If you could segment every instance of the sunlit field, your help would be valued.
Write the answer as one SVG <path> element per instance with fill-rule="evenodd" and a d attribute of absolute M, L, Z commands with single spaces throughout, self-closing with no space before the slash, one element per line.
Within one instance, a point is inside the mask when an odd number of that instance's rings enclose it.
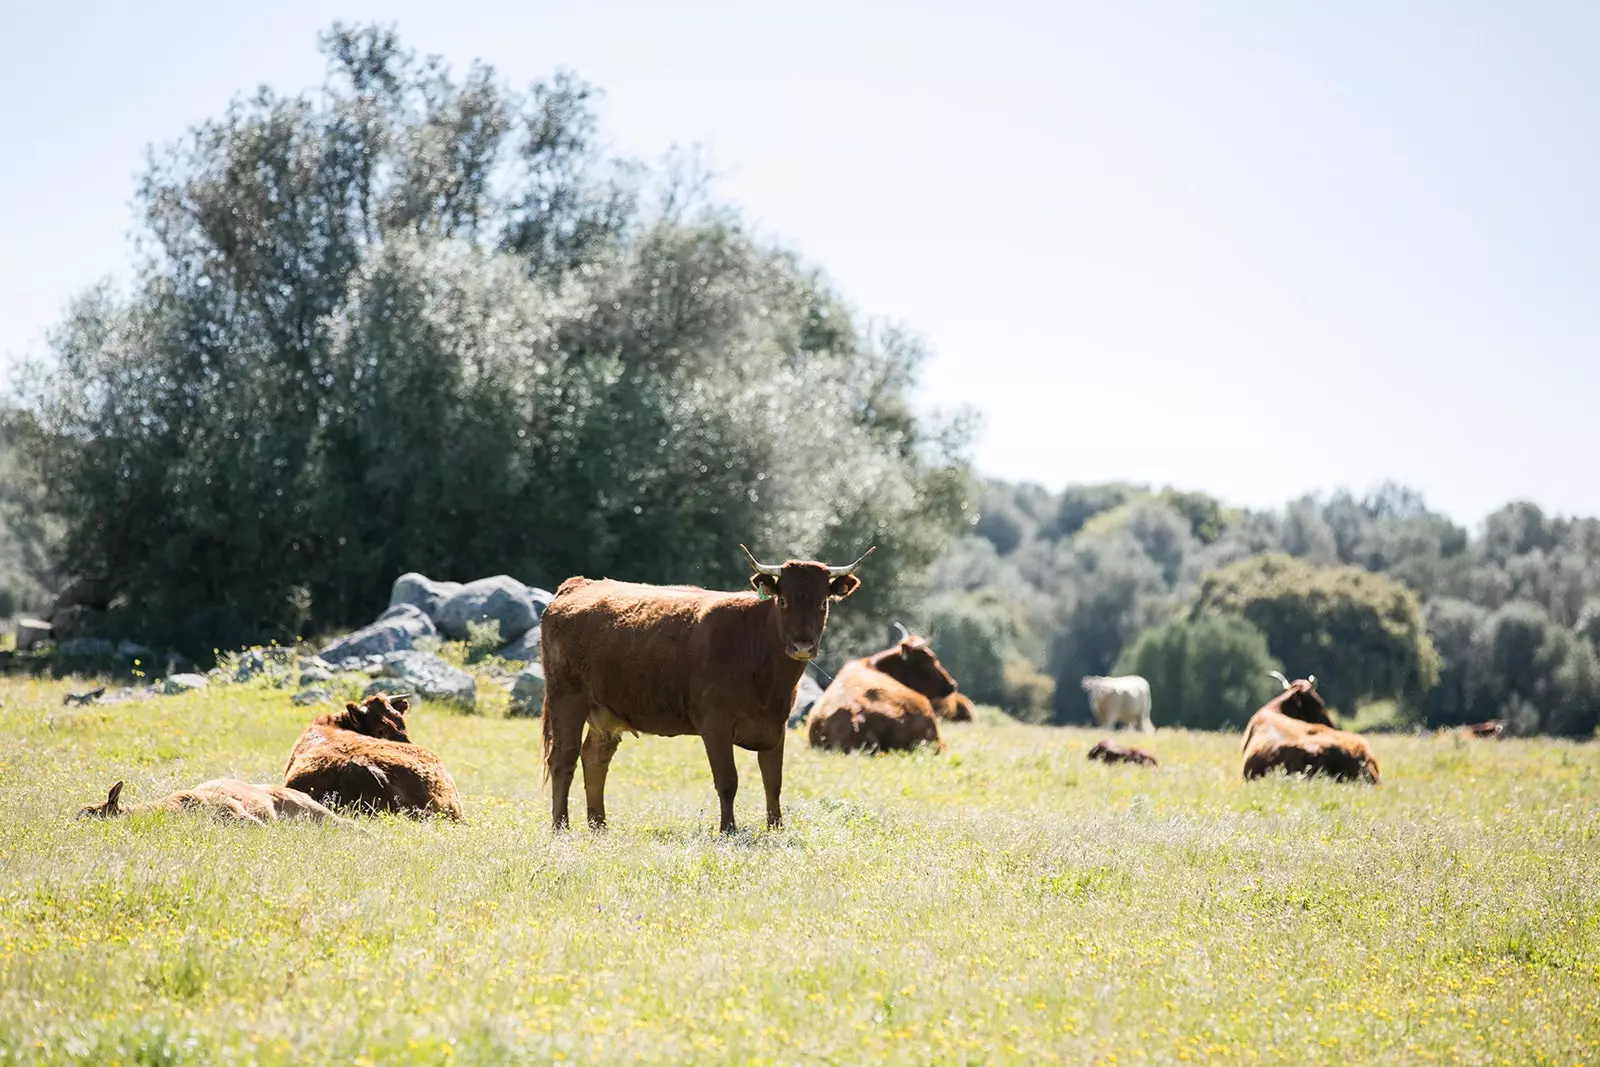
<path fill-rule="evenodd" d="M 767 833 L 754 757 L 741 753 L 740 836 L 717 838 L 711 776 L 695 739 L 626 739 L 611 770 L 608 833 L 551 836 L 536 722 L 421 708 L 409 715 L 413 740 L 439 751 L 456 776 L 468 814 L 463 825 L 363 818 L 364 830 L 321 826 L 230 827 L 176 815 L 79 824 L 71 814 L 124 777 L 124 804 L 226 774 L 273 782 L 311 709 L 291 708 L 287 693 L 247 685 L 111 707 L 63 708 L 62 696 L 81 682 L 0 682 L 0 1060 L 90 1063 L 907 1062 L 1600 1063 L 1600 754 L 1594 744 L 1375 735 L 1383 788 L 1291 780 L 1239 782 L 1237 737 L 1160 730 L 1147 744 L 1163 761 L 1159 770 L 1086 763 L 1094 732 L 985 722 L 948 729 L 949 752 L 872 758 L 814 754 L 792 735 L 786 782 L 787 829 Z"/>

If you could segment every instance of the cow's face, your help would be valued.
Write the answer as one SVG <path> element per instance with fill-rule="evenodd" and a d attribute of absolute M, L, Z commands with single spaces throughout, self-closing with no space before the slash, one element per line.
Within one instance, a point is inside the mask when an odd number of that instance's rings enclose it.
<path fill-rule="evenodd" d="M 771 599 L 776 609 L 776 624 L 781 645 L 786 655 L 797 661 L 810 661 L 818 655 L 822 633 L 827 621 L 830 601 L 846 598 L 857 589 L 861 581 L 852 574 L 832 576 L 827 565 L 814 562 L 788 561 L 775 576 L 764 571 L 751 576 L 751 585 L 763 599 Z"/>
<path fill-rule="evenodd" d="M 98 805 L 86 805 L 79 810 L 76 817 L 80 819 L 91 818 L 109 818 L 116 817 L 122 814 L 119 804 L 119 799 L 124 783 L 119 780 L 110 787 L 107 800 L 103 803 Z"/>
<path fill-rule="evenodd" d="M 345 712 L 339 717 L 343 727 L 371 737 L 410 744 L 403 713 L 410 707 L 404 697 L 387 697 L 384 693 L 368 697 L 361 705 L 347 703 Z"/>
<path fill-rule="evenodd" d="M 912 689 L 932 699 L 938 699 L 948 696 L 956 690 L 956 682 L 942 666 L 927 643 L 921 637 L 909 636 L 895 647 L 873 656 L 870 661 L 872 666 Z"/>

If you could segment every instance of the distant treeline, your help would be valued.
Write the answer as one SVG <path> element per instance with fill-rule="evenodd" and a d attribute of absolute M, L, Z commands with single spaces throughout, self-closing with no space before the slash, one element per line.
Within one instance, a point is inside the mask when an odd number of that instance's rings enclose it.
<path fill-rule="evenodd" d="M 213 649 L 326 633 L 370 621 L 402 571 L 460 580 L 504 572 L 546 588 L 573 574 L 739 587 L 749 578 L 739 543 L 765 558 L 852 559 L 875 543 L 860 592 L 829 626 L 830 661 L 880 647 L 892 618 L 924 630 L 970 694 L 1033 720 L 1081 719 L 1081 675 L 1132 670 L 1151 678 L 1159 723 L 1232 726 L 1272 691 L 1266 669 L 1316 675 L 1340 711 L 1391 699 L 1409 719 L 1438 725 L 1505 716 L 1516 730 L 1591 734 L 1600 690 L 1600 521 L 1553 519 L 1524 504 L 1502 509 L 1475 539 L 1402 490 L 1295 502 L 1278 514 L 1235 511 L 1202 494 L 1117 485 L 1073 487 L 1062 493 L 971 479 L 965 421 L 918 418 L 910 401 L 924 352 L 907 334 L 864 324 L 816 270 L 748 231 L 691 154 L 651 167 L 603 150 L 590 87 L 565 74 L 519 91 L 481 64 L 458 76 L 377 28 L 335 27 L 321 39 L 329 74 L 321 90 L 284 98 L 262 89 L 155 155 L 137 190 L 142 255 L 129 291 L 96 286 L 78 299 L 0 420 L 0 612 L 45 608 L 52 588 L 75 575 L 95 578 L 110 610 L 90 622 L 98 631 L 203 656 Z"/>
<path fill-rule="evenodd" d="M 1235 726 L 1276 688 L 1266 670 L 1316 676 L 1328 700 L 1348 716 L 1373 701 L 1394 701 L 1404 719 L 1437 727 L 1505 717 L 1513 731 L 1592 735 L 1600 707 L 1600 520 L 1551 517 L 1529 503 L 1511 503 L 1490 516 L 1477 536 L 1426 508 L 1418 493 L 1391 485 L 1363 499 L 1346 492 L 1295 501 L 1279 512 L 1238 511 L 1202 494 L 1118 484 L 1074 486 L 1054 495 L 1037 486 L 990 481 L 980 489 L 975 532 L 957 540 L 931 570 L 932 596 L 919 620 L 968 693 L 1030 719 L 1064 722 L 1086 718 L 1081 676 L 1135 671 L 1151 679 L 1159 722 L 1207 727 Z"/>

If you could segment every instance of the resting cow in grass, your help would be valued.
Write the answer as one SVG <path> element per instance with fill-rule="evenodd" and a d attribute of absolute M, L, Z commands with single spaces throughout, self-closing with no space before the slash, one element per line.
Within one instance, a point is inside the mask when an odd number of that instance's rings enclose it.
<path fill-rule="evenodd" d="M 280 820 L 301 818 L 316 822 L 329 821 L 344 824 L 350 822 L 335 814 L 304 792 L 282 786 L 254 785 L 235 778 L 222 778 L 203 783 L 191 789 L 172 793 L 157 800 L 123 807 L 119 803 L 124 783 L 119 780 L 112 785 L 105 803 L 85 806 L 78 812 L 78 818 L 111 818 L 142 811 L 201 811 L 221 820 L 262 825 Z"/>
<path fill-rule="evenodd" d="M 1281 694 L 1255 712 L 1247 724 L 1243 744 L 1242 776 L 1247 780 L 1261 777 L 1278 767 L 1290 774 L 1324 775 L 1341 780 L 1361 780 L 1380 784 L 1379 766 L 1369 744 L 1360 736 L 1334 728 L 1315 686 L 1315 675 L 1292 682 L 1273 672 L 1285 688 Z"/>
<path fill-rule="evenodd" d="M 944 747 L 939 728 L 937 707 L 957 696 L 956 685 L 923 639 L 907 633 L 899 643 L 890 649 L 845 664 L 813 707 L 806 723 L 811 746 L 847 752 L 861 751 L 905 750 L 931 743 L 941 752 Z"/>
<path fill-rule="evenodd" d="M 752 592 L 715 592 L 696 587 L 649 585 L 574 577 L 563 582 L 541 619 L 541 655 L 546 681 L 543 710 L 545 771 L 553 782 L 552 815 L 556 830 L 567 827 L 570 785 L 581 756 L 589 825 L 605 826 L 604 788 L 609 765 L 624 733 L 701 736 L 720 803 L 720 830 L 729 834 L 736 829 L 733 806 L 738 785 L 733 746 L 756 751 L 765 791 L 768 826 L 780 826 L 783 749 L 789 715 L 804 665 L 817 656 L 831 602 L 850 596 L 861 583 L 854 573 L 866 555 L 846 567 L 793 559 L 779 566 L 760 563 L 745 549 L 753 569 Z"/>
<path fill-rule="evenodd" d="M 1088 676 L 1081 679 L 1081 686 L 1087 694 L 1096 725 L 1102 729 L 1112 729 L 1121 725 L 1150 734 L 1154 729 L 1151 717 L 1151 695 L 1147 680 L 1137 675 L 1122 676 Z"/>
<path fill-rule="evenodd" d="M 436 754 L 410 742 L 403 716 L 409 705 L 404 698 L 376 694 L 360 704 L 348 703 L 344 710 L 320 716 L 298 737 L 285 770 L 285 786 L 301 790 L 327 805 L 379 812 L 397 812 L 418 816 L 439 815 L 458 820 L 463 814 L 455 782 Z"/>
<path fill-rule="evenodd" d="M 1087 754 L 1088 760 L 1110 763 L 1130 763 L 1147 766 L 1158 766 L 1158 760 L 1154 755 L 1143 749 L 1121 745 L 1106 738 L 1096 743 Z"/>

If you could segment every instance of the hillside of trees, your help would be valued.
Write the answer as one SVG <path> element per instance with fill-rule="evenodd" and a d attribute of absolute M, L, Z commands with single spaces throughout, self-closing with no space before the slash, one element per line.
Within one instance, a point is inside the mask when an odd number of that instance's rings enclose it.
<path fill-rule="evenodd" d="M 1073 486 L 1056 495 L 1036 486 L 987 481 L 978 492 L 974 532 L 956 540 L 931 569 L 932 594 L 918 620 L 971 695 L 1035 721 L 1072 722 L 1088 718 L 1079 680 L 1088 674 L 1134 672 L 1150 677 L 1161 722 L 1209 728 L 1236 726 L 1277 687 L 1264 673 L 1275 668 L 1297 677 L 1315 673 L 1328 702 L 1348 716 L 1373 701 L 1392 701 L 1409 721 L 1442 727 L 1504 716 L 1513 731 L 1591 735 L 1600 717 L 1600 519 L 1551 517 L 1530 503 L 1512 503 L 1492 514 L 1476 535 L 1427 509 L 1419 493 L 1390 485 L 1362 499 L 1347 492 L 1298 500 L 1273 513 L 1233 509 L 1203 494 L 1120 484 Z"/>
<path fill-rule="evenodd" d="M 1592 735 L 1600 703 L 1600 520 L 1550 517 L 1528 504 L 1510 504 L 1469 533 L 1402 488 L 1295 501 L 1276 513 L 1240 511 L 1200 493 L 1126 485 L 1072 486 L 1062 492 L 976 479 L 968 468 L 969 419 L 919 417 L 911 404 L 924 351 L 910 334 L 866 323 L 817 269 L 749 230 L 690 155 L 650 166 L 604 149 L 593 89 L 567 74 L 517 89 L 481 63 L 458 75 L 380 28 L 336 26 L 321 39 L 329 74 L 319 90 L 286 97 L 261 89 L 155 154 L 136 191 L 140 236 L 136 280 L 126 291 L 96 285 L 75 303 L 0 415 L 0 614 L 39 610 L 69 577 L 95 577 L 110 603 L 99 630 L 203 657 L 212 649 L 324 634 L 370 621 L 402 571 L 460 580 L 502 572 L 550 589 L 572 573 L 737 588 L 748 578 L 740 542 L 763 557 L 850 560 L 875 543 L 861 591 L 830 625 L 828 666 L 879 646 L 893 618 L 924 631 L 971 696 L 1033 721 L 1082 721 L 1081 676 L 1134 670 L 1152 679 L 1159 723 L 1232 728 L 1275 690 L 1267 670 L 1312 675 L 1344 716 L 1389 701 L 1409 721 L 1440 726 L 1505 716 L 1514 731 Z"/>

